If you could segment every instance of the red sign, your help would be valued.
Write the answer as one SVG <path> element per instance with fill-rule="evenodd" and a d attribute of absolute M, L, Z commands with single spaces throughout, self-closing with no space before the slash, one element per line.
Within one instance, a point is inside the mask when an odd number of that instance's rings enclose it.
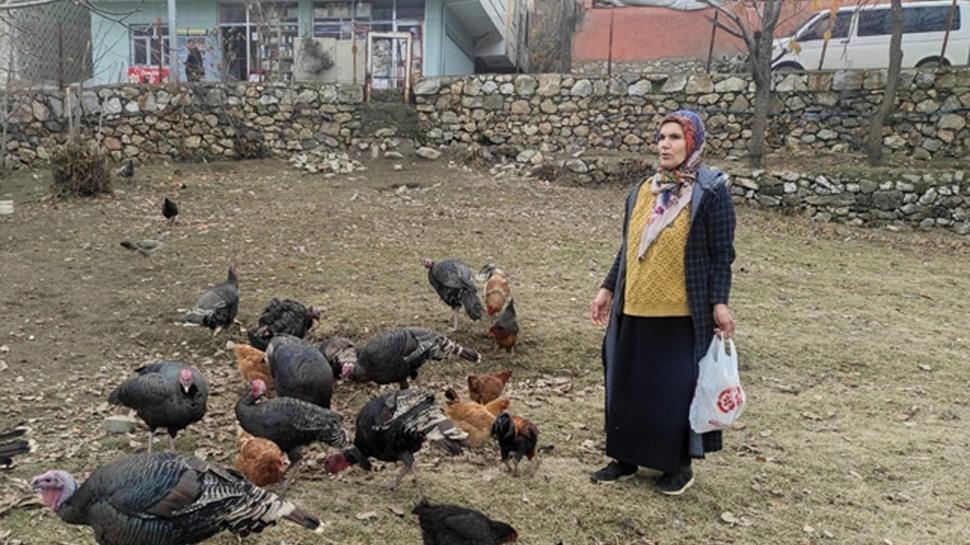
<path fill-rule="evenodd" d="M 159 84 L 168 79 L 170 72 L 169 67 L 149 66 L 130 66 L 128 69 L 128 80 L 130 84 Z"/>

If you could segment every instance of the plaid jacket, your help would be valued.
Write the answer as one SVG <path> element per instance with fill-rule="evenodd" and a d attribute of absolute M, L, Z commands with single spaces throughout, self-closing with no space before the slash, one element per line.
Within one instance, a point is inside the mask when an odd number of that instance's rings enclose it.
<path fill-rule="evenodd" d="M 735 257 L 733 244 L 736 221 L 734 207 L 727 185 L 727 176 L 719 170 L 702 167 L 699 171 L 691 202 L 691 225 L 685 249 L 685 268 L 687 295 L 694 327 L 694 350 L 695 366 L 706 353 L 713 337 L 713 305 L 720 303 L 728 304 L 732 276 L 731 265 Z M 602 286 L 614 293 L 610 322 L 604 339 L 603 360 L 605 366 L 609 366 L 615 347 L 622 313 L 625 287 L 626 245 L 629 220 L 639 192 L 646 183 L 640 182 L 630 193 L 627 200 L 621 247 Z M 700 437 L 692 433 L 691 454 L 696 456 L 722 448 L 720 432 L 703 434 L 703 445 Z"/>

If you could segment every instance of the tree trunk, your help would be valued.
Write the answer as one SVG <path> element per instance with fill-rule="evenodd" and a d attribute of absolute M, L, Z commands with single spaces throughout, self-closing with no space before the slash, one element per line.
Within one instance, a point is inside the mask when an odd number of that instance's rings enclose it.
<path fill-rule="evenodd" d="M 749 144 L 749 160 L 752 167 L 761 168 L 764 164 L 768 115 L 771 101 L 771 96 L 770 79 L 764 83 L 756 81 L 756 87 L 754 105 L 754 112 L 751 127 L 752 135 Z"/>
<path fill-rule="evenodd" d="M 883 163 L 882 148 L 882 131 L 887 117 L 894 107 L 901 66 L 902 56 L 901 45 L 903 21 L 901 0 L 892 0 L 891 10 L 892 32 L 890 46 L 890 61 L 887 76 L 886 86 L 882 102 L 870 120 L 868 134 L 866 140 L 866 151 L 869 164 L 875 166 Z"/>

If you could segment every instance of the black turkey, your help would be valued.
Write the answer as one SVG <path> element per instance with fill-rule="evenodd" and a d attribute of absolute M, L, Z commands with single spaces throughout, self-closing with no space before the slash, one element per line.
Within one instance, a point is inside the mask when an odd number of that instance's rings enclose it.
<path fill-rule="evenodd" d="M 432 505 L 422 500 L 411 512 L 419 517 L 424 545 L 498 545 L 515 541 L 519 538 L 517 531 L 507 523 L 493 520 L 478 511 L 455 505 Z"/>
<path fill-rule="evenodd" d="M 285 519 L 317 532 L 323 532 L 319 519 L 287 500 L 253 485 L 237 472 L 187 456 L 172 453 L 131 455 L 99 468 L 79 487 L 71 475 L 65 471 L 51 470 L 32 479 L 32 485 L 39 490 L 43 503 L 67 523 L 91 526 L 96 542 L 102 545 L 186 545 L 200 542 L 222 531 L 228 531 L 243 536 L 258 532 Z"/>
<path fill-rule="evenodd" d="M 154 435 L 157 428 L 166 428 L 170 438 L 170 447 L 174 450 L 174 440 L 178 432 L 195 422 L 201 420 L 206 413 L 209 390 L 207 380 L 197 369 L 178 362 L 158 362 L 141 367 L 136 370 L 137 375 L 128 379 L 118 386 L 109 396 L 109 403 L 128 407 L 135 410 L 140 418 L 148 425 L 150 433 L 147 451 L 151 452 Z"/>
<path fill-rule="evenodd" d="M 354 342 L 346 338 L 336 336 L 323 340 L 318 348 L 330 364 L 334 377 L 340 377 L 344 364 L 352 367 L 356 365 L 358 357 Z"/>
<path fill-rule="evenodd" d="M 265 357 L 270 367 L 275 390 L 279 396 L 297 398 L 330 409 L 334 378 L 330 364 L 319 350 L 302 339 L 286 334 L 273 337 L 268 346 Z"/>
<path fill-rule="evenodd" d="M 281 300 L 273 298 L 260 316 L 257 328 L 248 332 L 250 344 L 257 349 L 265 351 L 270 340 L 276 335 L 285 334 L 303 338 L 321 316 L 320 311 L 312 307 L 307 308 L 299 302 L 288 299 Z"/>
<path fill-rule="evenodd" d="M 290 470 L 297 466 L 302 459 L 302 448 L 316 442 L 321 442 L 339 449 L 347 448 L 351 443 L 343 426 L 343 420 L 340 414 L 311 403 L 290 397 L 278 397 L 257 402 L 266 390 L 265 382 L 257 379 L 252 382 L 249 391 L 238 400 L 235 409 L 237 419 L 244 430 L 254 436 L 269 439 L 278 445 L 288 456 L 292 464 Z"/>
<path fill-rule="evenodd" d="M 27 438 L 28 428 L 22 426 L 18 426 L 10 429 L 0 430 L 0 465 L 7 467 L 11 466 L 13 462 L 13 457 L 29 453 L 33 447 L 33 441 Z"/>
<path fill-rule="evenodd" d="M 442 360 L 447 356 L 453 354 L 472 362 L 481 362 L 481 356 L 477 353 L 465 348 L 433 330 L 411 327 L 394 329 L 382 333 L 370 340 L 358 351 L 356 363 L 348 362 L 344 363 L 341 370 L 341 378 L 358 382 L 375 382 L 379 384 L 398 383 L 402 389 L 408 388 L 408 379 L 415 379 L 421 366 L 429 359 Z"/>
<path fill-rule="evenodd" d="M 324 468 L 333 475 L 357 463 L 366 470 L 371 470 L 369 457 L 388 462 L 401 462 L 404 466 L 391 488 L 396 488 L 407 473 L 414 473 L 414 455 L 422 446 L 426 439 L 436 442 L 453 454 L 460 454 L 468 434 L 453 424 L 439 407 L 434 405 L 434 392 L 413 389 L 392 391 L 373 398 L 358 413 L 353 447 L 327 457 Z"/>
<path fill-rule="evenodd" d="M 421 261 L 428 270 L 428 278 L 430 283 L 442 300 L 453 310 L 452 323 L 452 331 L 458 330 L 458 313 L 463 307 L 470 319 L 477 321 L 483 317 L 484 309 L 477 292 L 477 288 L 472 279 L 471 271 L 468 265 L 458 260 L 449 260 L 438 262 L 425 258 Z"/>
<path fill-rule="evenodd" d="M 229 268 L 227 280 L 204 291 L 199 297 L 194 308 L 181 317 L 180 325 L 191 326 L 204 326 L 212 330 L 214 335 L 233 324 L 238 311 L 239 303 L 239 288 L 236 267 L 233 263 Z"/>

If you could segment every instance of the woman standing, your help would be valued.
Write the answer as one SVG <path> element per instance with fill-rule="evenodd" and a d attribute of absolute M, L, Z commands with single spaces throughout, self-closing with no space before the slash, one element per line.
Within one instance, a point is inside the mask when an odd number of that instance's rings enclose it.
<path fill-rule="evenodd" d="M 697 379 L 699 360 L 706 352 L 714 334 L 731 337 L 736 326 L 728 306 L 734 248 L 735 214 L 724 172 L 700 166 L 705 136 L 703 120 L 693 111 L 683 110 L 664 116 L 656 136 L 659 164 L 658 172 L 635 187 L 627 199 L 622 244 L 614 262 L 591 306 L 591 320 L 597 325 L 609 324 L 602 349 L 606 380 L 606 412 L 607 454 L 615 460 L 591 475 L 595 482 L 611 481 L 637 472 L 638 465 L 662 471 L 655 488 L 666 495 L 679 495 L 694 483 L 691 459 L 722 448 L 720 431 L 698 435 L 689 428 L 688 414 Z"/>

